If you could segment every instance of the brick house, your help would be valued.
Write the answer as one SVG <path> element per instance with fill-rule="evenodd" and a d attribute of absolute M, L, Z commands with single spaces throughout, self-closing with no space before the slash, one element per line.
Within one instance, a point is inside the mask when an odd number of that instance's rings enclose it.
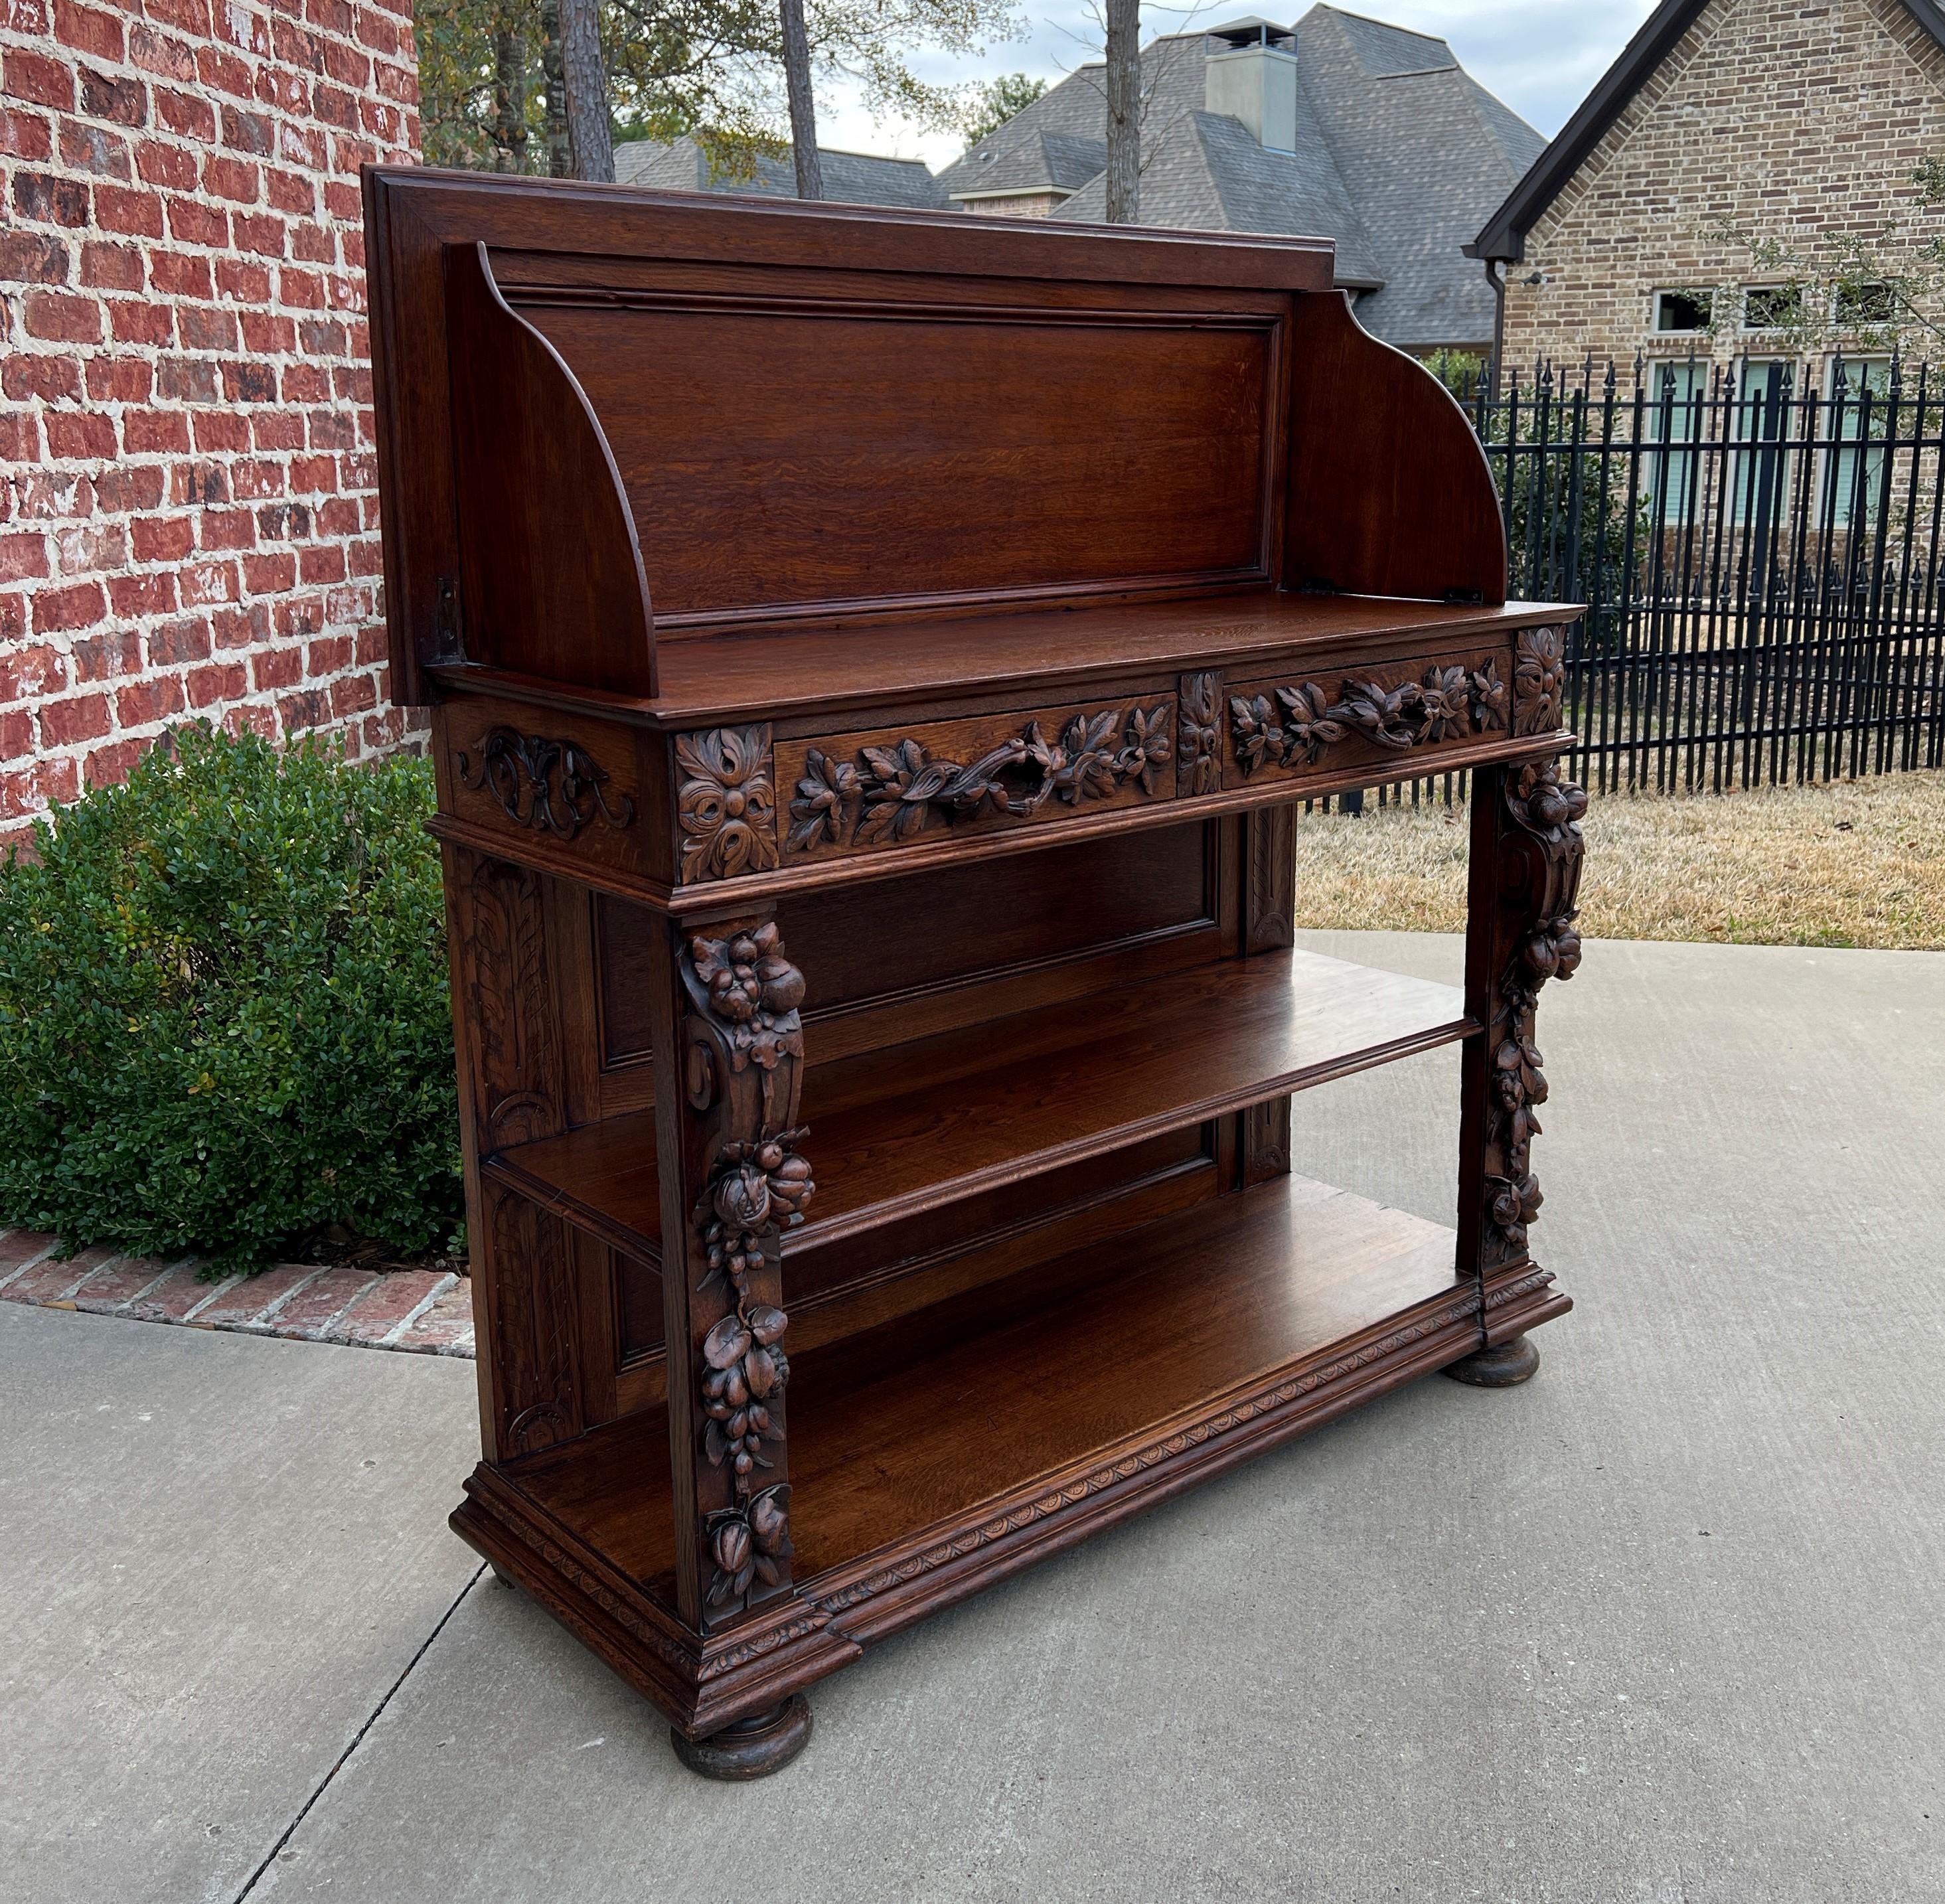
<path fill-rule="evenodd" d="M 1611 358 L 1624 368 L 1640 353 L 1661 384 L 1688 390 L 1718 370 L 1743 380 L 1789 372 L 1799 390 L 1829 386 L 1841 353 L 1860 378 L 1884 375 L 1883 339 L 1846 322 L 1878 316 L 1851 287 L 1851 310 L 1791 308 L 1787 301 L 1829 297 L 1816 283 L 1856 241 L 1873 242 L 1893 218 L 1903 229 L 1883 250 L 1888 267 L 1902 273 L 1940 221 L 1913 217 L 1913 169 L 1922 158 L 1945 156 L 1945 11 L 1928 0 L 1665 0 L 1467 249 L 1503 287 L 1499 360 L 1509 368 Z M 1790 267 L 1723 233 L 1725 228 L 1766 241 L 1799 262 Z"/>
<path fill-rule="evenodd" d="M 419 131 L 409 0 L 0 0 L 0 838 L 87 785 L 119 778 L 169 721 L 200 713 L 275 735 L 313 727 L 341 733 L 354 754 L 395 745 L 405 727 L 387 696 L 358 166 L 415 157 Z"/>
<path fill-rule="evenodd" d="M 1355 295 L 1359 320 L 1376 336 L 1415 353 L 1450 348 L 1484 353 L 1491 342 L 1495 307 L 1490 288 L 1462 250 L 1487 208 L 1504 196 L 1543 147 L 1540 135 L 1466 73 L 1444 40 L 1319 3 L 1288 26 L 1253 17 L 1157 38 L 1142 51 L 1142 221 L 1194 229 L 1329 236 L 1336 245 L 1337 282 Z M 1105 217 L 1105 111 L 1104 66 L 1087 64 L 975 144 L 939 177 L 951 202 L 982 213 L 1097 221 Z"/>

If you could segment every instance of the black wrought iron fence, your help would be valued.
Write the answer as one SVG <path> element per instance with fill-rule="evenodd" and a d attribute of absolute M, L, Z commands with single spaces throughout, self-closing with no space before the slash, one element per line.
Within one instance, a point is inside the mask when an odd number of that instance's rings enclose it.
<path fill-rule="evenodd" d="M 1834 777 L 1945 764 L 1945 570 L 1941 570 L 1941 462 L 1945 461 L 1945 376 L 1894 360 L 1827 359 L 1820 366 L 1748 357 L 1725 366 L 1678 360 L 1563 377 L 1549 367 L 1491 397 L 1481 387 L 1466 404 L 1500 490 L 1515 595 L 1588 604 L 1569 649 L 1568 721 L 1584 739 L 1578 760 L 1590 788 L 1700 789 Z"/>

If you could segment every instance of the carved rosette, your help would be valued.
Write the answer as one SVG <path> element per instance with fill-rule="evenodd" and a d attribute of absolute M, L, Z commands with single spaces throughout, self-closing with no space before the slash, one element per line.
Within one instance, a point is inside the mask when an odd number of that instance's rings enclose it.
<path fill-rule="evenodd" d="M 690 1109 L 704 1119 L 704 1187 L 692 1212 L 692 1259 L 698 1278 L 693 1326 L 701 1331 L 697 1378 L 704 1467 L 698 1472 L 707 1623 L 721 1620 L 788 1587 L 790 1489 L 784 1462 L 786 1316 L 780 1306 L 781 1230 L 799 1223 L 815 1190 L 809 1165 L 797 1149 L 805 1133 L 795 1123 L 803 1054 L 803 975 L 788 960 L 776 924 L 770 921 L 718 938 L 699 934 L 688 940 L 678 962 L 689 1007 L 683 1025 L 683 1085 Z"/>
<path fill-rule="evenodd" d="M 498 726 L 482 734 L 473 752 L 457 750 L 454 759 L 462 785 L 487 792 L 513 822 L 571 841 L 597 816 L 618 830 L 631 825 L 636 811 L 631 798 L 620 795 L 618 806 L 610 806 L 606 791 L 609 776 L 573 740 L 525 734 L 510 727 Z"/>
<path fill-rule="evenodd" d="M 1521 630 L 1517 637 L 1513 696 L 1513 732 L 1518 736 L 1553 731 L 1561 724 L 1564 704 L 1566 631 L 1563 627 L 1549 625 Z"/>
<path fill-rule="evenodd" d="M 1245 777 L 1265 767 L 1303 768 L 1319 765 L 1332 748 L 1355 737 L 1395 751 L 1507 729 L 1509 696 L 1496 662 L 1489 657 L 1476 666 L 1435 665 L 1426 668 L 1419 680 L 1389 686 L 1374 679 L 1344 678 L 1336 695 L 1314 681 L 1277 689 L 1271 693 L 1231 697 L 1231 739 L 1238 769 Z"/>
<path fill-rule="evenodd" d="M 741 728 L 726 728 L 680 735 L 674 743 L 678 772 L 677 809 L 681 829 L 680 875 L 685 884 L 769 870 L 778 865 L 771 728 L 766 724 Z"/>
<path fill-rule="evenodd" d="M 1221 791 L 1222 755 L 1219 708 L 1222 677 L 1219 672 L 1208 671 L 1181 676 L 1179 684 L 1179 720 L 1178 724 L 1177 792 L 1179 797 L 1209 795 Z"/>
<path fill-rule="evenodd" d="M 791 804 L 786 850 L 803 853 L 822 843 L 868 846 L 914 838 L 936 819 L 956 824 L 995 816 L 1023 821 L 1054 800 L 1073 806 L 1112 796 L 1132 784 L 1152 796 L 1176 751 L 1173 705 L 1166 700 L 1153 708 L 1112 708 L 1075 714 L 1050 741 L 1037 720 L 966 764 L 936 756 L 912 736 L 860 748 L 854 763 L 811 748 Z"/>
<path fill-rule="evenodd" d="M 1515 1264 L 1527 1255 L 1528 1227 L 1539 1213 L 1543 1198 L 1530 1163 L 1530 1140 L 1542 1131 L 1536 1111 L 1549 1095 L 1542 1055 L 1534 1041 L 1535 1014 L 1540 989 L 1550 979 L 1570 980 L 1580 964 L 1581 943 L 1574 922 L 1584 848 L 1579 822 L 1588 805 L 1584 791 L 1561 777 L 1557 759 L 1509 769 L 1503 782 L 1504 807 L 1515 832 L 1509 843 L 1509 858 L 1524 867 L 1525 921 L 1513 957 L 1497 983 L 1489 1038 L 1493 1060 L 1487 1113 L 1484 1262 L 1488 1269 Z"/>

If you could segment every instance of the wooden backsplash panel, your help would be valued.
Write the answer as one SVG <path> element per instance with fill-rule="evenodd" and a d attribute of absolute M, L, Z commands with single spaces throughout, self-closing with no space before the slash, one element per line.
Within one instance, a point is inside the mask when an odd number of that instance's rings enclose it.
<path fill-rule="evenodd" d="M 889 599 L 939 599 L 1151 578 L 1221 577 L 1265 572 L 1277 323 L 1268 316 L 927 307 L 874 313 L 806 300 L 757 307 L 646 302 L 608 308 L 539 302 L 526 309 L 575 370 L 609 437 L 636 518 L 658 630 L 677 619 Z"/>

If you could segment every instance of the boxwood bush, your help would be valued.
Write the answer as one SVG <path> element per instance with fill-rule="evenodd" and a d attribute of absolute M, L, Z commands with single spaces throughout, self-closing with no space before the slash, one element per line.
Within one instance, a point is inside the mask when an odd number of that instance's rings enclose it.
<path fill-rule="evenodd" d="M 91 792 L 0 867 L 0 1221 L 56 1232 L 69 1248 L 98 1244 L 152 1256 L 206 1252 L 217 1269 L 260 1267 L 309 1233 L 334 1224 L 408 1256 L 452 1243 L 463 1208 L 438 856 L 421 823 L 432 807 L 430 767 L 409 758 L 360 766 L 310 739 L 280 751 L 261 739 L 189 726 L 153 749 L 121 787 Z"/>

